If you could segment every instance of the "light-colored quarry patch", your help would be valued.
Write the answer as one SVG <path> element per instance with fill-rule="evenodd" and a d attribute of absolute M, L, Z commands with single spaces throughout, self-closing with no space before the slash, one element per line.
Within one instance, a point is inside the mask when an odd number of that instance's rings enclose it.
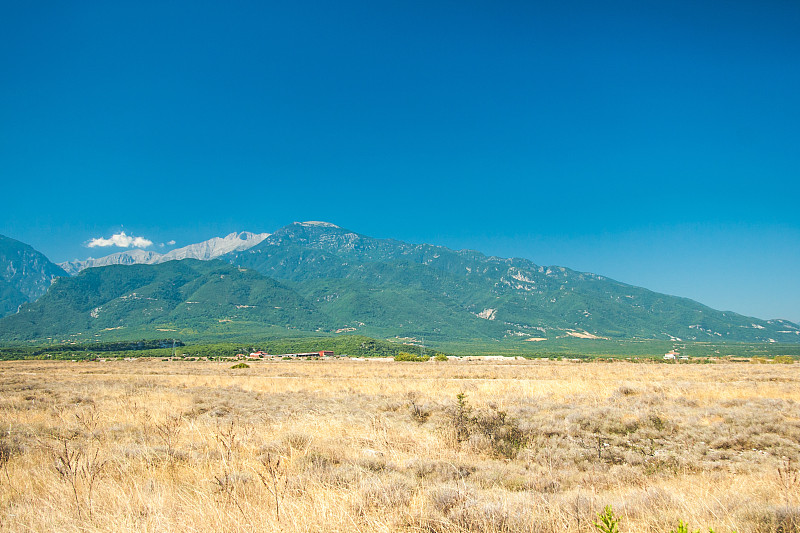
<path fill-rule="evenodd" d="M 605 337 L 602 337 L 594 335 L 584 331 L 584 332 L 569 331 L 566 335 L 573 337 L 585 339 L 598 339 L 609 340 Z"/>
<path fill-rule="evenodd" d="M 492 309 L 488 308 L 476 314 L 480 318 L 481 318 L 489 320 L 495 320 L 496 318 L 496 309 Z"/>

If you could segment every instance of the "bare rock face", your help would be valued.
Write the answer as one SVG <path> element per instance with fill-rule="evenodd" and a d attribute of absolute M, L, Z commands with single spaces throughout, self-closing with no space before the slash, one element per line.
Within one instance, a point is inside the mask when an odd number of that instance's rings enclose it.
<path fill-rule="evenodd" d="M 162 255 L 155 252 L 136 249 L 111 254 L 100 258 L 88 258 L 85 260 L 78 260 L 58 264 L 70 275 L 75 275 L 87 268 L 113 265 L 150 264 L 156 262 Z"/>
<path fill-rule="evenodd" d="M 17 307 L 23 303 L 33 301 L 45 293 L 56 278 L 68 275 L 64 270 L 50 261 L 42 254 L 30 246 L 10 238 L 0 235 L 0 295 L 0 316 L 15 312 Z"/>
<path fill-rule="evenodd" d="M 177 260 L 190 258 L 204 260 L 208 260 L 216 258 L 231 252 L 247 250 L 258 244 L 271 234 L 265 233 L 257 234 L 249 232 L 241 232 L 239 233 L 232 233 L 224 237 L 218 237 L 199 243 L 173 250 L 161 256 L 160 260 L 154 262 L 162 262 L 172 260 Z"/>
<path fill-rule="evenodd" d="M 63 263 L 59 265 L 69 274 L 74 275 L 87 268 L 121 264 L 125 265 L 136 264 L 158 264 L 166 261 L 188 259 L 211 260 L 231 252 L 244 251 L 260 243 L 271 234 L 268 233 L 235 232 L 223 237 L 217 237 L 198 243 L 179 248 L 163 254 L 138 249 L 119 252 L 99 258 L 91 258 Z"/>

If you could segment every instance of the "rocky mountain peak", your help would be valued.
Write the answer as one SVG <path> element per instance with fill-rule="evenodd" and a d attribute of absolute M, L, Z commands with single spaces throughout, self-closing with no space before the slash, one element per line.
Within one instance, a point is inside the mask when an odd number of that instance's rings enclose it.
<path fill-rule="evenodd" d="M 61 267 L 70 274 L 74 275 L 87 268 L 120 264 L 126 265 L 133 264 L 159 264 L 167 261 L 188 259 L 211 260 L 232 252 L 244 251 L 260 243 L 270 235 L 269 233 L 255 233 L 243 231 L 231 233 L 224 237 L 217 237 L 198 243 L 175 249 L 163 254 L 138 249 L 122 251 L 99 258 L 91 258 L 61 263 Z"/>

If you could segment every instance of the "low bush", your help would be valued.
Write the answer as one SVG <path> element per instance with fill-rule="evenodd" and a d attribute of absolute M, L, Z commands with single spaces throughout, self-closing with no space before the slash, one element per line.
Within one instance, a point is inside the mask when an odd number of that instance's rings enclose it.
<path fill-rule="evenodd" d="M 426 362 L 430 360 L 430 356 L 420 356 L 405 352 L 399 352 L 394 358 L 395 361 L 412 362 Z"/>

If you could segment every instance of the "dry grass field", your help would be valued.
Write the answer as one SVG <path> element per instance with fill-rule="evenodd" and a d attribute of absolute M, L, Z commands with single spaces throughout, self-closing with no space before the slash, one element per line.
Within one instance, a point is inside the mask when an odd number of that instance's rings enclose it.
<path fill-rule="evenodd" d="M 546 361 L 404 363 L 354 360 L 262 362 L 237 371 L 222 363 L 141 360 L 108 362 L 0 362 L 0 531 L 396 532 L 592 532 L 598 511 L 611 504 L 623 532 L 670 532 L 684 519 L 693 531 L 800 532 L 800 365 L 583 363 Z"/>

